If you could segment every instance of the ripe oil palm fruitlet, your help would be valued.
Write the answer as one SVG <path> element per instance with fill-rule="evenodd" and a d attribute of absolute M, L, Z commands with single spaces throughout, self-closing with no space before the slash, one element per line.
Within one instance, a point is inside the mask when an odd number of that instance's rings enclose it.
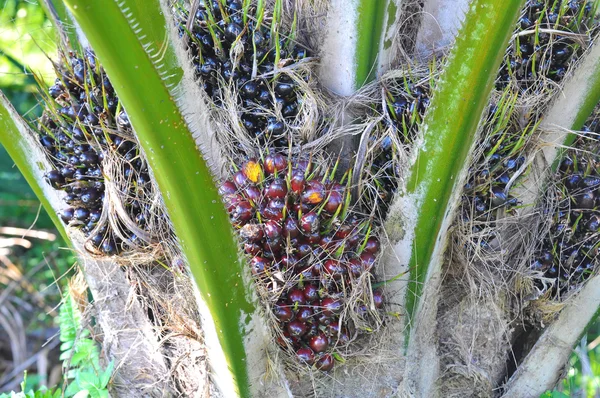
<path fill-rule="evenodd" d="M 599 0 L 45 0 L 42 4 L 59 32 L 60 50 L 55 59 L 56 84 L 40 88 L 43 116 L 26 123 L 2 96 L 0 139 L 73 247 L 93 298 L 92 323 L 103 332 L 103 356 L 116 364 L 109 388 L 114 396 L 335 397 L 538 396 L 555 386 L 572 349 L 600 307 L 599 251 L 600 247 L 600 112 Z"/>

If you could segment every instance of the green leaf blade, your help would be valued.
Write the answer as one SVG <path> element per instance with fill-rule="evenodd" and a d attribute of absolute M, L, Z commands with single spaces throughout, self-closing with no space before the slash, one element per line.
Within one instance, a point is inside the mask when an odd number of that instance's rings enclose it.
<path fill-rule="evenodd" d="M 428 275 L 434 250 L 439 241 L 444 219 L 449 215 L 451 198 L 474 140 L 480 118 L 486 104 L 510 34 L 521 8 L 523 0 L 511 0 L 507 2 L 499 2 L 492 0 L 474 0 L 466 16 L 444 70 L 436 87 L 430 108 L 424 120 L 424 141 L 418 152 L 416 160 L 409 174 L 406 196 L 415 199 L 416 213 L 413 221 L 414 237 L 410 263 L 411 274 L 406 301 L 408 316 L 413 319 L 419 303 L 419 299 Z"/>
<path fill-rule="evenodd" d="M 374 79 L 378 68 L 377 63 L 383 34 L 385 14 L 389 2 L 382 0 L 375 1 L 371 0 L 359 0 L 358 9 L 358 24 L 357 31 L 358 37 L 356 51 L 356 77 L 355 85 L 357 89 L 363 86 Z"/>
<path fill-rule="evenodd" d="M 179 84 L 182 74 L 172 50 L 163 46 L 169 46 L 166 23 L 158 1 L 122 1 L 118 3 L 112 0 L 64 0 L 81 26 L 108 74 L 118 95 L 125 107 L 158 183 L 176 232 L 201 294 L 210 311 L 222 351 L 231 375 L 236 395 L 249 396 L 249 387 L 244 340 L 249 315 L 255 310 L 243 277 L 243 266 L 238 260 L 238 251 L 228 218 L 209 169 L 199 153 L 170 89 Z M 148 45 L 156 46 L 154 56 L 148 52 Z M 105 21 L 111 21 L 109 29 Z"/>

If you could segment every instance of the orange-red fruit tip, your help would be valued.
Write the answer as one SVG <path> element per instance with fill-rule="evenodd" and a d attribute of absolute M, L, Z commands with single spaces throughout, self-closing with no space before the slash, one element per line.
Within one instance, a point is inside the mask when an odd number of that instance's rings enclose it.
<path fill-rule="evenodd" d="M 263 171 L 261 166 L 256 160 L 252 159 L 247 161 L 242 168 L 242 172 L 248 179 L 254 183 L 257 183 L 263 180 Z"/>

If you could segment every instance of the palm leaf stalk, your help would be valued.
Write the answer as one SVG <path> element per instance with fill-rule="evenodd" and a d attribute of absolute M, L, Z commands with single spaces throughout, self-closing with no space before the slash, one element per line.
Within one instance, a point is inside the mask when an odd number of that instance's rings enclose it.
<path fill-rule="evenodd" d="M 407 236 L 411 236 L 414 242 L 410 259 L 411 279 L 406 307 L 411 320 L 418 308 L 421 292 L 427 289 L 427 280 L 440 269 L 441 263 L 439 258 L 445 245 L 443 237 L 448 222 L 453 216 L 453 207 L 451 198 L 462 185 L 461 181 L 469 151 L 474 141 L 481 116 L 496 77 L 491 71 L 497 70 L 501 62 L 508 39 L 523 1 L 513 1 L 510 5 L 476 0 L 471 6 L 434 92 L 430 108 L 423 125 L 423 142 L 418 150 L 414 164 L 410 171 L 405 197 L 413 203 L 414 216 L 407 225 Z M 487 13 L 479 13 L 477 9 L 487 9 Z"/>
<path fill-rule="evenodd" d="M 66 4 L 82 28 L 101 61 L 127 111 L 159 186 L 174 227 L 208 313 L 204 317 L 204 330 L 211 352 L 211 362 L 220 389 L 227 396 L 250 396 L 249 366 L 254 366 L 252 358 L 247 358 L 244 341 L 248 336 L 259 331 L 250 325 L 255 309 L 251 294 L 250 284 L 245 278 L 245 270 L 238 258 L 238 251 L 225 210 L 222 204 L 209 169 L 197 148 L 176 101 L 176 89 L 181 80 L 183 73 L 171 42 L 167 23 L 158 2 L 132 1 L 119 2 L 67 0 Z M 111 30 L 105 30 L 107 20 L 111 21 Z"/>

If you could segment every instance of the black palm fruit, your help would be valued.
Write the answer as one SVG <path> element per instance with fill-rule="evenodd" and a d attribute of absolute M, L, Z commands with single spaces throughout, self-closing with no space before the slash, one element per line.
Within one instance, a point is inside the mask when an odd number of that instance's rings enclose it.
<path fill-rule="evenodd" d="M 558 205 L 553 215 L 550 233 L 543 241 L 531 265 L 531 270 L 540 272 L 544 277 L 556 280 L 553 288 L 556 292 L 565 291 L 588 278 L 597 268 L 599 264 L 600 233 L 598 233 L 600 220 L 599 211 L 600 205 L 600 146 L 596 140 L 588 140 L 582 135 L 576 141 L 561 162 L 555 176 L 558 183 L 557 195 Z M 583 128 L 584 132 L 600 133 L 598 109 Z M 540 282 L 538 286 L 543 289 L 544 284 Z M 541 268 L 536 265 L 543 264 L 546 266 Z"/>
<path fill-rule="evenodd" d="M 309 55 L 307 50 L 292 41 L 282 38 L 290 36 L 290 32 L 271 32 L 270 26 L 262 24 L 257 26 L 254 18 L 248 18 L 244 23 L 240 2 L 228 0 L 223 7 L 212 7 L 209 2 L 201 3 L 195 15 L 189 36 L 185 27 L 189 16 L 188 11 L 182 9 L 179 23 L 181 35 L 184 39 L 190 41 L 189 51 L 195 65 L 198 77 L 205 92 L 218 107 L 222 104 L 223 86 L 236 87 L 242 125 L 250 137 L 256 140 L 262 147 L 287 148 L 289 144 L 285 126 L 286 120 L 293 122 L 302 106 L 295 83 L 285 74 L 281 74 L 276 78 L 256 79 L 257 76 L 270 73 L 277 67 L 276 61 L 289 67 Z M 234 60 L 229 58 L 229 50 L 236 45 L 243 45 L 243 52 Z M 279 115 L 282 119 L 275 122 L 267 121 L 265 115 Z M 251 15 L 256 15 L 256 7 L 252 4 L 247 12 Z M 269 16 L 265 14 L 263 20 L 268 20 Z M 212 31 L 208 29 L 208 25 L 212 26 Z"/>
<path fill-rule="evenodd" d="M 48 89 L 51 99 L 46 102 L 44 114 L 39 120 L 40 142 L 54 168 L 46 173 L 46 179 L 53 188 L 67 191 L 65 202 L 71 206 L 61 211 L 61 219 L 71 227 L 80 229 L 88 238 L 91 244 L 98 252 L 108 255 L 117 254 L 125 248 L 107 227 L 98 225 L 104 204 L 105 193 L 103 165 L 106 153 L 112 153 L 115 157 L 126 160 L 128 164 L 122 169 L 124 177 L 132 173 L 132 168 L 129 164 L 134 157 L 136 181 L 132 181 L 131 189 L 131 197 L 136 197 L 136 184 L 146 184 L 149 180 L 146 163 L 137 155 L 137 146 L 126 113 L 122 110 L 116 115 L 119 101 L 108 79 L 93 54 L 88 51 L 83 58 L 74 53 L 63 54 L 57 68 L 57 79 L 55 84 Z M 142 208 L 129 206 L 131 220 L 143 218 L 145 223 L 145 219 Z M 119 130 L 119 137 L 112 133 Z"/>
<path fill-rule="evenodd" d="M 560 31 L 586 35 L 594 24 L 595 17 L 593 11 L 592 2 L 587 0 L 542 0 L 528 0 L 525 5 L 521 17 L 517 23 L 514 39 L 505 57 L 496 84 L 498 88 L 502 88 L 514 82 L 519 89 L 524 90 L 532 88 L 543 77 L 559 82 L 563 79 L 570 64 L 578 59 L 585 50 L 578 41 L 568 34 L 561 34 Z"/>

